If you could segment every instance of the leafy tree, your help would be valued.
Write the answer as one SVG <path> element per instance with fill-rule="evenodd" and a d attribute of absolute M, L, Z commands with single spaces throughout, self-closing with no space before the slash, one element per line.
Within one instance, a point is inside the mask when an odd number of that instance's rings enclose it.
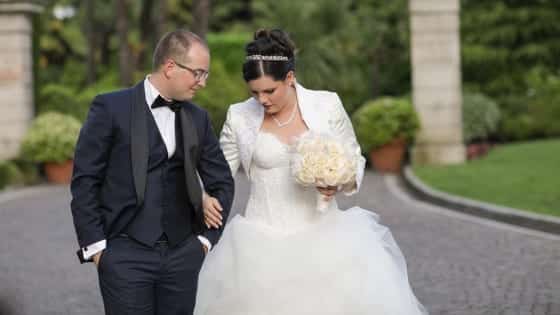
<path fill-rule="evenodd" d="M 360 0 L 355 2 L 354 16 L 358 19 L 358 28 L 353 31 L 359 34 L 360 50 L 367 55 L 367 66 L 369 73 L 369 85 L 371 97 L 377 97 L 383 95 L 390 95 L 397 96 L 410 93 L 411 86 L 410 45 L 410 34 L 408 4 L 408 0 L 395 0 L 391 1 L 377 0 Z"/>
<path fill-rule="evenodd" d="M 367 93 L 365 84 L 361 82 L 365 76 L 360 60 L 364 58 L 359 52 L 359 44 L 356 40 L 355 32 L 357 21 L 350 12 L 351 1 L 343 0 L 295 1 L 284 1 L 265 0 L 252 3 L 256 19 L 256 28 L 270 28 L 279 27 L 289 32 L 297 47 L 296 65 L 298 76 L 298 80 L 309 88 L 334 90 L 340 93 L 347 107 L 352 110 L 360 101 L 360 95 Z"/>
<path fill-rule="evenodd" d="M 543 136 L 549 134 L 538 130 L 537 124 L 543 124 L 546 120 L 541 122 L 531 104 L 535 103 L 531 81 L 528 79 L 533 69 L 539 69 L 540 76 L 547 77 L 543 72 L 553 75 L 560 71 L 560 41 L 558 37 L 560 26 L 557 22 L 560 17 L 560 2 L 553 0 L 542 0 L 538 1 L 520 0 L 482 1 L 462 0 L 462 67 L 464 84 L 468 89 L 482 92 L 496 99 L 501 107 L 504 117 L 501 133 L 503 139 L 520 139 Z M 557 89 L 555 93 L 560 93 Z"/>
<path fill-rule="evenodd" d="M 253 2 L 253 8 L 256 28 L 265 27 L 279 27 L 288 31 L 292 36 L 298 47 L 298 78 L 306 85 L 312 88 L 334 90 L 340 94 L 348 111 L 352 112 L 366 100 L 379 95 L 399 95 L 408 93 L 410 89 L 410 71 L 408 47 L 408 21 L 406 0 L 398 0 L 389 2 L 378 0 L 321 0 L 305 2 L 262 0 Z"/>

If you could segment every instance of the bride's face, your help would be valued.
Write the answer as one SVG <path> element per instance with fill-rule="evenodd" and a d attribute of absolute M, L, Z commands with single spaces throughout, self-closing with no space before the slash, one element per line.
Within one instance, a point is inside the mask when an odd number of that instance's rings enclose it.
<path fill-rule="evenodd" d="M 293 87 L 294 80 L 292 72 L 290 72 L 285 80 L 276 81 L 271 77 L 266 75 L 254 80 L 248 82 L 248 84 L 251 94 L 264 108 L 266 114 L 276 114 L 282 111 L 286 106 L 295 102 L 295 90 Z"/>

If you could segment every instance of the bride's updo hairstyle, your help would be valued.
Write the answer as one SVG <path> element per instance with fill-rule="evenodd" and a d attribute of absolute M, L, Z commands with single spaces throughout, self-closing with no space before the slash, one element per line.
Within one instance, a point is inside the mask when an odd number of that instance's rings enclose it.
<path fill-rule="evenodd" d="M 285 79 L 289 71 L 295 71 L 295 59 L 294 54 L 295 46 L 289 37 L 287 33 L 279 29 L 262 29 L 255 32 L 253 41 L 246 45 L 246 59 L 243 65 L 243 76 L 246 82 L 254 80 L 266 75 L 270 76 L 276 81 L 280 81 Z"/>

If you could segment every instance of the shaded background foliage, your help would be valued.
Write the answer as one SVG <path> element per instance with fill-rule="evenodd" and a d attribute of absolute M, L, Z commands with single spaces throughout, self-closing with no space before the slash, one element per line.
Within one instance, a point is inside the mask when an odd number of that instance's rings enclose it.
<path fill-rule="evenodd" d="M 298 46 L 297 58 L 298 80 L 310 88 L 334 90 L 340 94 L 348 112 L 352 113 L 369 100 L 384 96 L 408 96 L 411 88 L 409 41 L 408 1 L 354 0 L 281 1 L 269 0 L 217 1 L 201 0 L 132 1 L 128 0 L 51 0 L 43 14 L 38 17 L 37 52 L 37 112 L 54 110 L 70 114 L 83 120 L 91 99 L 95 94 L 131 85 L 140 80 L 151 70 L 151 54 L 157 40 L 164 32 L 180 27 L 188 27 L 207 37 L 212 53 L 211 74 L 207 87 L 194 101 L 210 111 L 216 131 L 220 130 L 228 104 L 244 100 L 248 95 L 241 76 L 244 46 L 254 30 L 264 27 L 279 27 L 289 31 Z M 465 94 L 476 93 L 496 103 L 500 111 L 498 127 L 486 137 L 498 141 L 519 140 L 560 136 L 557 123 L 560 119 L 560 58 L 560 23 L 560 2 L 552 0 L 529 1 L 515 0 L 493 0 L 485 1 L 461 0 L 462 70 Z"/>
<path fill-rule="evenodd" d="M 479 91 L 495 99 L 503 113 L 499 130 L 495 137 L 505 140 L 520 140 L 547 137 L 559 137 L 560 133 L 553 126 L 558 124 L 560 117 L 560 103 L 558 97 L 560 90 L 555 82 L 560 74 L 560 41 L 558 37 L 560 26 L 557 22 L 560 15 L 560 2 L 552 0 L 528 1 L 518 0 L 484 1 L 462 0 L 462 48 L 463 76 L 465 87 L 470 90 Z M 546 111 L 551 115 L 541 115 Z"/>
<path fill-rule="evenodd" d="M 165 32 L 181 27 L 187 27 L 207 39 L 212 54 L 210 76 L 207 87 L 199 92 L 193 101 L 209 111 L 216 134 L 220 131 L 229 105 L 246 99 L 249 95 L 241 74 L 245 46 L 256 29 L 267 27 L 279 27 L 289 32 L 297 44 L 297 79 L 308 88 L 338 91 L 349 114 L 355 113 L 364 105 L 386 97 L 409 100 L 411 92 L 410 41 L 408 0 L 321 0 L 307 1 L 285 0 L 47 0 L 44 12 L 34 17 L 33 53 L 35 109 L 37 115 L 55 111 L 74 117 L 83 123 L 94 95 L 136 84 L 151 71 L 151 55 L 157 41 Z M 502 142 L 560 137 L 560 58 L 560 2 L 556 0 L 461 0 L 461 44 L 463 87 L 463 124 L 466 143 L 489 140 Z M 30 183 L 37 180 L 38 168 L 24 155 L 14 160 L 0 162 L 0 186 Z M 364 145 L 371 140 L 367 133 L 358 140 Z"/>
<path fill-rule="evenodd" d="M 298 80 L 310 88 L 336 90 L 341 96 L 348 110 L 352 112 L 368 99 L 383 95 L 401 95 L 410 91 L 410 71 L 408 55 L 408 24 L 405 0 L 397 0 L 388 5 L 376 0 L 349 1 L 323 0 L 304 2 L 294 1 L 212 1 L 206 33 L 212 53 L 211 76 L 208 87 L 194 100 L 212 112 L 216 130 L 220 130 L 227 106 L 248 97 L 240 72 L 244 46 L 255 29 L 266 27 L 282 27 L 290 33 L 298 46 Z M 141 79 L 150 68 L 150 56 L 161 29 L 170 30 L 179 27 L 197 28 L 194 9 L 200 1 L 182 1 L 176 0 L 160 1 L 157 13 L 144 13 L 155 8 L 155 1 L 80 1 L 59 0 L 52 1 L 40 18 L 41 30 L 39 38 L 39 92 L 38 111 L 57 110 L 69 113 L 83 120 L 88 105 L 82 101 L 92 94 L 130 85 Z M 128 19 L 127 51 L 123 52 L 117 22 Z M 59 19 L 52 13 L 62 8 L 75 8 L 75 15 Z M 130 8 L 125 15 L 119 15 L 116 8 L 119 2 L 124 2 Z M 122 62 L 119 56 L 124 53 L 134 62 Z M 157 20 L 155 16 L 166 16 L 166 21 Z M 88 6 L 95 9 L 88 14 Z"/>

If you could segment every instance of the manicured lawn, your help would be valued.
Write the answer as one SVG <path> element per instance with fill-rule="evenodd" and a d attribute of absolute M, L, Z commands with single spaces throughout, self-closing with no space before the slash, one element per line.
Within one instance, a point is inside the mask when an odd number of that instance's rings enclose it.
<path fill-rule="evenodd" d="M 427 184 L 439 190 L 473 199 L 544 214 L 560 216 L 560 139 L 556 139 L 503 145 L 496 147 L 484 158 L 468 162 L 462 165 L 448 166 L 413 167 L 415 174 Z"/>

